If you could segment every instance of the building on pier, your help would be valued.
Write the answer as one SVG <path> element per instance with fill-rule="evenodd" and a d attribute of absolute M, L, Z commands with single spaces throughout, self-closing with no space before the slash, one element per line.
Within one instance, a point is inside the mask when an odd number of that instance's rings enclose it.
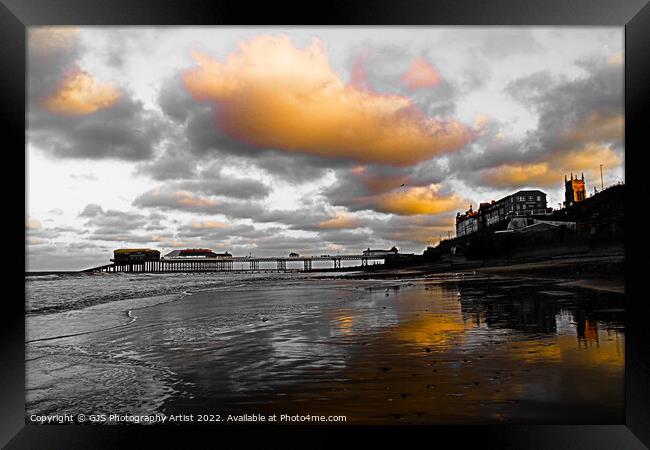
<path fill-rule="evenodd" d="M 232 254 L 228 252 L 220 253 L 216 253 L 210 249 L 183 249 L 181 250 L 174 250 L 164 256 L 164 259 L 203 259 L 207 258 L 226 259 L 232 258 Z"/>
<path fill-rule="evenodd" d="M 158 250 L 148 249 L 118 249 L 114 251 L 114 258 L 111 260 L 116 263 L 129 263 L 151 261 L 156 261 L 160 260 L 160 253 Z"/>
<path fill-rule="evenodd" d="M 398 250 L 394 245 L 392 248 L 388 250 L 374 249 L 366 248 L 368 249 L 363 251 L 363 256 L 373 256 L 375 257 L 380 256 L 387 256 L 394 255 L 398 254 Z"/>

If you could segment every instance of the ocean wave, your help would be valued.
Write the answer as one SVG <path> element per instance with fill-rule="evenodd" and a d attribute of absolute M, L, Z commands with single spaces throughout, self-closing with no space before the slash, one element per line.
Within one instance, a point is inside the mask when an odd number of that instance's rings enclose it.
<path fill-rule="evenodd" d="M 116 301 L 173 294 L 183 297 L 197 292 L 231 290 L 243 290 L 253 288 L 258 285 L 281 281 L 285 283 L 305 277 L 294 274 L 263 275 L 253 274 L 234 274 L 224 273 L 217 276 L 213 274 L 156 274 L 108 273 L 102 276 L 75 273 L 60 275 L 53 274 L 35 275 L 29 276 L 30 282 L 26 283 L 26 315 L 50 314 L 81 309 Z"/>

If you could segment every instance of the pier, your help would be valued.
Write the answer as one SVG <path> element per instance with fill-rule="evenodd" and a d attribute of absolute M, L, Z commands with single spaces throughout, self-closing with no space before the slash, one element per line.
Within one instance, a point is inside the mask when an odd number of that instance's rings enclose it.
<path fill-rule="evenodd" d="M 370 261 L 385 261 L 386 255 L 350 255 L 290 257 L 242 257 L 220 258 L 160 258 L 160 260 L 116 262 L 83 270 L 84 273 L 117 272 L 160 273 L 185 272 L 292 272 L 308 272 L 314 270 L 311 265 L 315 261 L 326 261 L 331 262 L 334 269 L 341 268 L 341 261 L 359 261 L 362 266 L 367 266 Z M 260 268 L 260 262 L 275 263 L 275 268 Z M 299 262 L 303 263 L 297 268 L 287 268 L 287 262 Z M 243 268 L 236 270 L 236 263 Z"/>

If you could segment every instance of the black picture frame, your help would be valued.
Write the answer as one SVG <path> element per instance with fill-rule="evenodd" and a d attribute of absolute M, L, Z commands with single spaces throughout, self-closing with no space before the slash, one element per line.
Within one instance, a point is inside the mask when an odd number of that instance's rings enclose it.
<path fill-rule="evenodd" d="M 447 442 L 501 448 L 643 448 L 650 445 L 650 365 L 648 357 L 648 326 L 645 322 L 647 304 L 641 279 L 634 276 L 633 268 L 645 269 L 643 262 L 647 241 L 647 231 L 633 232 L 638 227 L 644 227 L 641 214 L 643 207 L 642 162 L 648 150 L 645 116 L 650 112 L 650 7 L 647 0 L 490 0 L 331 1 L 324 4 L 308 4 L 252 3 L 218 0 L 110 0 L 0 0 L 0 115 L 5 140 L 12 143 L 3 148 L 10 159 L 5 167 L 5 201 L 9 201 L 11 213 L 4 220 L 6 252 L 3 259 L 9 262 L 5 280 L 10 288 L 2 300 L 0 380 L 0 444 L 7 448 L 87 448 L 150 445 L 152 440 L 164 438 L 167 444 L 188 445 L 201 434 L 208 438 L 207 444 L 223 442 L 225 433 L 236 434 L 240 443 L 251 438 L 269 440 L 286 434 L 295 441 L 298 433 L 321 443 L 343 434 L 359 431 L 359 427 L 329 427 L 324 434 L 321 427 L 262 427 L 250 432 L 248 428 L 67 425 L 25 425 L 24 376 L 25 350 L 24 304 L 18 299 L 24 291 L 25 246 L 24 241 L 25 184 L 7 177 L 26 166 L 21 151 L 25 145 L 25 29 L 34 25 L 328 25 L 507 25 L 616 26 L 625 27 L 625 168 L 628 197 L 625 205 L 628 232 L 626 236 L 626 420 L 624 424 L 601 426 L 592 424 L 576 425 L 432 427 L 361 427 L 365 437 L 411 441 L 414 434 L 432 444 Z"/>

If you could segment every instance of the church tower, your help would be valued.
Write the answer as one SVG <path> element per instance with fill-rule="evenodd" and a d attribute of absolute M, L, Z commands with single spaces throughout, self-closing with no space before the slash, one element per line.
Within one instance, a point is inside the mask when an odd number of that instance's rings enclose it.
<path fill-rule="evenodd" d="M 569 181 L 565 174 L 565 198 L 564 207 L 572 206 L 571 205 L 585 200 L 587 196 L 586 191 L 584 177 L 584 173 L 579 180 L 576 174 L 575 180 L 572 172 Z"/>

